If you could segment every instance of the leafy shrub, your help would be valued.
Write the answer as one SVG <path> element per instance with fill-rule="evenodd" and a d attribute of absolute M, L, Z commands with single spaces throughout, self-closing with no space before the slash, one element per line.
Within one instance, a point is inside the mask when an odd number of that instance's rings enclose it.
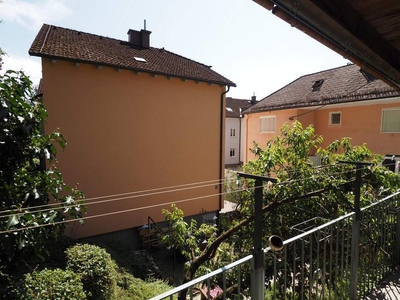
<path fill-rule="evenodd" d="M 151 279 L 145 281 L 134 277 L 128 273 L 120 273 L 118 277 L 117 283 L 118 287 L 117 288 L 114 299 L 122 300 L 135 299 L 149 299 L 172 289 L 168 284 L 161 280 Z M 176 299 L 176 297 L 173 298 Z"/>
<path fill-rule="evenodd" d="M 111 258 L 110 254 L 98 246 L 86 244 L 78 244 L 66 250 L 67 262 L 67 269 L 74 271 L 76 273 L 81 275 L 83 286 L 89 299 L 110 299 L 114 291 L 115 285 L 115 275 L 116 277 L 115 263 Z"/>
<path fill-rule="evenodd" d="M 31 80 L 21 71 L 8 70 L 4 75 L 0 75 L 0 175 L 0 211 L 6 210 L 9 212 L 0 219 L 0 231 L 17 230 L 10 234 L 0 234 L 0 259 L 2 272 L 12 276 L 17 275 L 33 256 L 44 257 L 48 255 L 47 248 L 43 246 L 48 239 L 60 237 L 64 231 L 65 224 L 63 221 L 67 218 L 80 218 L 85 210 L 82 200 L 83 194 L 77 189 L 66 186 L 56 162 L 57 149 L 64 149 L 67 140 L 57 131 L 47 134 L 43 134 L 43 125 L 47 117 L 47 112 L 40 99 L 36 98 Z M 34 209 L 39 205 L 47 205 L 51 200 L 60 204 L 45 213 Z M 27 230 L 19 230 L 33 226 L 38 228 Z M 4 282 L 0 282 L 0 286 L 4 286 Z"/>
<path fill-rule="evenodd" d="M 48 300 L 63 299 L 67 300 L 72 299 L 86 299 L 86 295 L 83 289 L 83 286 L 80 275 L 76 274 L 71 271 L 66 271 L 59 269 L 49 270 L 51 269 L 45 269 L 41 271 L 35 271 L 26 275 L 24 285 L 24 299 L 37 299 Z"/>

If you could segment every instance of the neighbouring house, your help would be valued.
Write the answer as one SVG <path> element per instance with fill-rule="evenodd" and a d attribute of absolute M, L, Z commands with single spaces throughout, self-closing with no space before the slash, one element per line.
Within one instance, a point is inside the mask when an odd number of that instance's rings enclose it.
<path fill-rule="evenodd" d="M 235 84 L 205 65 L 163 49 L 150 46 L 150 30 L 129 30 L 127 41 L 44 24 L 40 30 L 29 51 L 30 55 L 41 57 L 43 101 L 50 115 L 44 127 L 46 133 L 58 127 L 68 142 L 66 151 L 58 154 L 59 166 L 68 185 L 77 185 L 86 194 L 88 211 L 87 218 L 82 226 L 76 224 L 67 231 L 68 235 L 79 238 L 115 232 L 130 235 L 137 227 L 148 224 L 149 217 L 156 222 L 163 221 L 162 209 L 169 209 L 173 202 L 188 215 L 201 219 L 205 216 L 212 216 L 223 207 L 224 142 L 225 96 L 227 89 Z"/>
<path fill-rule="evenodd" d="M 353 145 L 365 144 L 374 152 L 390 157 L 394 155 L 399 161 L 400 147 L 400 91 L 390 86 L 381 80 L 376 78 L 356 65 L 352 64 L 303 76 L 297 79 L 263 99 L 243 112 L 246 126 L 245 137 L 245 163 L 255 157 L 248 149 L 253 147 L 254 140 L 262 147 L 271 139 L 278 134 L 283 124 L 297 120 L 305 126 L 313 124 L 316 133 L 323 136 L 325 146 L 337 139 L 344 137 L 351 137 Z"/>
<path fill-rule="evenodd" d="M 238 99 L 230 97 L 226 97 L 226 108 L 225 131 L 225 165 L 227 168 L 236 166 L 240 165 L 243 160 L 243 130 L 242 121 L 243 117 L 242 112 L 247 108 L 256 103 L 256 96 L 252 96 L 252 100 Z"/>

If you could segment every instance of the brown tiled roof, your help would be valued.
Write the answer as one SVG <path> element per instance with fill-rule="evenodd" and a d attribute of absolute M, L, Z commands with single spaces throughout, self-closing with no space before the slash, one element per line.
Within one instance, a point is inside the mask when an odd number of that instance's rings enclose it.
<path fill-rule="evenodd" d="M 400 92 L 379 79 L 368 81 L 366 76 L 360 70 L 359 66 L 352 64 L 320 72 L 302 76 L 279 90 L 266 97 L 256 104 L 247 109 L 244 113 L 252 113 L 256 112 L 315 106 L 334 104 L 390 97 L 399 96 Z M 313 91 L 313 84 L 320 80 L 324 80 L 318 91 Z"/>
<path fill-rule="evenodd" d="M 240 108 L 243 111 L 247 108 L 251 106 L 251 100 L 241 99 L 239 99 L 228 97 L 226 99 L 226 117 L 232 117 L 239 118 L 241 113 Z M 232 111 L 228 110 L 229 107 Z"/>
<path fill-rule="evenodd" d="M 145 48 L 134 46 L 128 42 L 101 36 L 44 24 L 32 44 L 28 54 L 35 56 L 69 60 L 77 62 L 82 62 L 133 70 L 206 82 L 230 86 L 236 86 L 233 82 L 212 70 L 211 67 L 194 61 L 173 53 L 164 49 L 152 48 Z M 144 58 L 146 62 L 135 61 L 134 57 Z"/>

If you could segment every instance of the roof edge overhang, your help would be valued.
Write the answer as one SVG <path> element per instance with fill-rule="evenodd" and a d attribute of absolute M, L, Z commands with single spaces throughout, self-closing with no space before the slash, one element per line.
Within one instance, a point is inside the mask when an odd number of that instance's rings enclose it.
<path fill-rule="evenodd" d="M 174 77 L 184 80 L 190 80 L 207 83 L 208 84 L 214 84 L 218 85 L 225 86 L 237 87 L 236 83 L 230 82 L 217 81 L 207 80 L 191 77 L 184 77 L 172 74 L 161 72 L 154 72 L 138 68 L 129 68 L 125 66 L 121 66 L 113 64 L 84 60 L 74 59 L 65 57 L 50 55 L 29 51 L 29 55 L 44 58 L 59 60 L 77 63 L 84 63 L 94 65 L 99 65 L 114 68 L 140 72 L 151 74 Z"/>
<path fill-rule="evenodd" d="M 388 42 L 346 1 L 318 0 L 300 0 L 296 1 L 288 0 L 252 0 L 269 10 L 272 10 L 273 14 L 311 37 L 339 54 L 353 62 L 390 85 L 398 89 L 400 86 L 400 55 L 396 49 Z"/>
<path fill-rule="evenodd" d="M 400 97 L 400 93 L 394 91 L 392 95 L 384 95 L 372 98 L 366 99 L 351 99 L 343 101 L 337 101 L 331 100 L 321 101 L 313 103 L 309 103 L 299 104 L 298 103 L 291 105 L 279 105 L 267 107 L 267 108 L 263 107 L 258 110 L 254 110 L 247 112 L 243 110 L 242 114 L 250 114 L 266 112 L 282 110 L 295 109 L 310 109 L 314 108 L 318 106 L 325 107 L 325 106 L 338 105 L 353 103 L 368 102 L 378 100 Z"/>

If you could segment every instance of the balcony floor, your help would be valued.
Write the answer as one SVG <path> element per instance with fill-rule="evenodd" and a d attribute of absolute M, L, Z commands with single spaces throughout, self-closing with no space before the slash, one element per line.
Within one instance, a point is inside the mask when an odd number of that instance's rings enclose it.
<path fill-rule="evenodd" d="M 396 300 L 400 299 L 400 267 L 398 267 L 395 273 L 392 274 L 385 278 L 377 288 L 376 290 L 371 293 L 371 295 L 364 299 L 369 300 L 381 300 L 385 299 L 392 300 Z"/>

